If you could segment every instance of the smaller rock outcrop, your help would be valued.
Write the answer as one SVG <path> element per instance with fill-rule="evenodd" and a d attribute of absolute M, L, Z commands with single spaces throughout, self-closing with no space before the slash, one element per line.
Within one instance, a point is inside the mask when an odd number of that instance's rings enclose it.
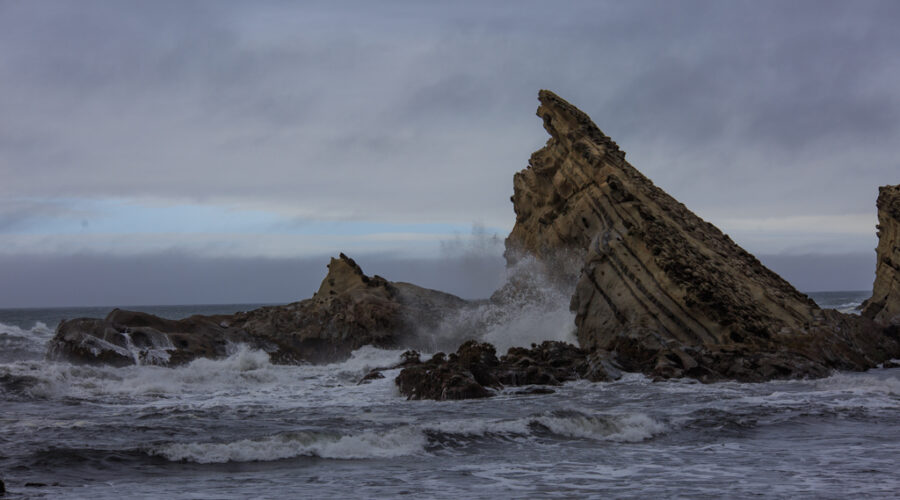
<path fill-rule="evenodd" d="M 872 297 L 864 304 L 862 314 L 882 324 L 889 324 L 900 325 L 900 185 L 880 187 L 877 201 L 878 215 L 878 230 L 879 242 L 876 252 L 877 256 L 876 273 Z"/>
<path fill-rule="evenodd" d="M 429 361 L 413 364 L 402 370 L 395 380 L 401 393 L 411 399 L 454 400 L 491 397 L 492 390 L 507 386 L 546 385 L 559 385 L 564 382 L 577 379 L 587 379 L 593 381 L 604 381 L 619 377 L 619 373 L 610 365 L 591 356 L 585 351 L 571 344 L 555 341 L 546 341 L 529 349 L 518 347 L 510 348 L 507 354 L 498 359 L 493 345 L 472 340 L 461 345 L 455 354 L 436 353 Z"/>
<path fill-rule="evenodd" d="M 313 298 L 281 306 L 270 306 L 231 315 L 195 316 L 181 320 L 169 320 L 144 313 L 115 309 L 105 319 L 82 318 L 61 322 L 49 346 L 47 357 L 85 363 L 101 363 L 119 366 L 135 364 L 179 365 L 199 357 L 216 358 L 227 356 L 231 344 L 243 343 L 257 349 L 265 350 L 276 363 L 331 362 L 343 359 L 362 346 L 395 347 L 426 329 L 436 327 L 442 318 L 467 304 L 465 300 L 452 295 L 402 282 L 391 282 L 379 276 L 368 277 L 354 260 L 342 254 L 328 264 L 329 271 Z"/>

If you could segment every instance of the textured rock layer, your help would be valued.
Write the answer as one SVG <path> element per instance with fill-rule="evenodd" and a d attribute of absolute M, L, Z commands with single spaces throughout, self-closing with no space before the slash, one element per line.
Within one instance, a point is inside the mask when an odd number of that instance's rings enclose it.
<path fill-rule="evenodd" d="M 661 190 L 626 161 L 625 155 L 584 113 L 549 91 L 540 91 L 538 113 L 551 137 L 544 148 L 532 154 L 529 167 L 515 176 L 513 202 L 517 217 L 515 226 L 507 240 L 507 258 L 514 261 L 523 252 L 548 260 L 564 257 L 560 275 L 576 275 L 571 307 L 576 313 L 577 336 L 583 348 L 608 352 L 625 367 L 664 377 L 690 374 L 704 379 L 731 378 L 754 380 L 782 376 L 820 375 L 832 367 L 863 369 L 877 364 L 896 351 L 896 342 L 864 319 L 827 313 L 715 228 Z M 571 264 L 573 258 L 582 262 L 577 271 Z"/>
<path fill-rule="evenodd" d="M 890 324 L 900 324 L 900 185 L 880 187 L 877 202 L 879 222 L 878 226 L 879 242 L 877 249 L 876 277 L 873 288 L 873 295 L 864 306 L 863 315 L 872 318 L 881 323 Z"/>

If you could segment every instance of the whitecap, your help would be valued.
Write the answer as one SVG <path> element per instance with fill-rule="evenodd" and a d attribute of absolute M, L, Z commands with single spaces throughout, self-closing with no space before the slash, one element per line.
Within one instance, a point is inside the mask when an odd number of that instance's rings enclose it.
<path fill-rule="evenodd" d="M 151 454 L 158 455 L 172 461 L 186 461 L 200 463 L 213 463 L 267 461 L 280 460 L 304 456 L 312 456 L 330 459 L 350 459 L 391 458 L 425 453 L 426 437 L 420 430 L 405 426 L 384 433 L 369 431 L 356 434 L 335 435 L 313 432 L 300 432 L 284 433 L 257 439 L 246 439 L 223 443 L 173 443 L 150 449 Z"/>

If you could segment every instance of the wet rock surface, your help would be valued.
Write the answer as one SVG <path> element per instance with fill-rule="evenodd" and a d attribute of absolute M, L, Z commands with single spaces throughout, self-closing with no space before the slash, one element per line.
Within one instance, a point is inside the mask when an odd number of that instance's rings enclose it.
<path fill-rule="evenodd" d="M 469 341 L 460 346 L 456 352 L 448 355 L 437 353 L 430 360 L 413 364 L 403 369 L 395 380 L 400 392 L 409 399 L 452 400 L 489 397 L 493 395 L 492 389 L 497 389 L 507 386 L 551 386 L 578 379 L 597 381 L 611 380 L 616 374 L 610 374 L 602 363 L 596 362 L 582 349 L 564 342 L 548 341 L 529 349 L 518 347 L 510 348 L 506 355 L 498 358 L 494 346 L 488 343 Z M 549 393 L 545 390 L 532 388 L 524 392 L 530 394 Z"/>
<path fill-rule="evenodd" d="M 179 365 L 200 357 L 217 358 L 228 355 L 229 346 L 240 342 L 268 352 L 274 363 L 329 362 L 344 359 L 354 350 L 366 345 L 395 348 L 422 328 L 433 327 L 446 315 L 465 305 L 466 301 L 455 296 L 405 283 L 391 282 L 379 276 L 368 277 L 351 258 L 342 254 L 328 265 L 329 271 L 313 298 L 286 305 L 265 307 L 251 311 L 219 316 L 195 316 L 182 320 L 170 320 L 143 313 L 116 309 L 103 319 L 83 318 L 61 322 L 47 352 L 50 358 L 87 363 L 103 363 L 118 366 L 136 364 Z"/>

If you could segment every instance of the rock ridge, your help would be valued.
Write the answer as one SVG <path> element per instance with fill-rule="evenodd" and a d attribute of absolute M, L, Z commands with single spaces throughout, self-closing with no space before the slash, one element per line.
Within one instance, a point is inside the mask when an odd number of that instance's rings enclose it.
<path fill-rule="evenodd" d="M 379 276 L 368 277 L 353 259 L 342 254 L 328 264 L 328 272 L 313 298 L 281 306 L 270 306 L 231 315 L 207 316 L 198 315 L 182 320 L 168 320 L 145 313 L 115 309 L 105 319 L 81 318 L 61 322 L 48 348 L 48 358 L 85 363 L 102 363 L 120 366 L 135 364 L 179 365 L 200 357 L 219 358 L 229 355 L 231 345 L 241 343 L 266 351 L 275 363 L 330 362 L 345 359 L 354 350 L 366 345 L 381 347 L 396 347 L 423 329 L 436 327 L 441 318 L 465 306 L 468 302 L 453 295 L 400 282 L 391 282 Z"/>

